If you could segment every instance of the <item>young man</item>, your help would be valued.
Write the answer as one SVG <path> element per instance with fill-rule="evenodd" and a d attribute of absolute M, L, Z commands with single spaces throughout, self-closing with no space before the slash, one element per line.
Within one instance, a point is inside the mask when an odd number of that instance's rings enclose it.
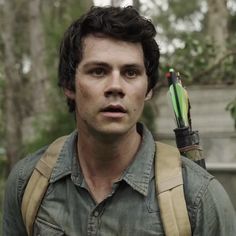
<path fill-rule="evenodd" d="M 68 101 L 69 109 L 76 114 L 77 130 L 68 137 L 60 153 L 50 178 L 50 183 L 39 209 L 34 224 L 34 235 L 100 235 L 107 236 L 118 235 L 123 236 L 134 235 L 139 236 L 164 235 L 155 188 L 155 175 L 153 166 L 155 153 L 155 143 L 151 134 L 144 125 L 138 123 L 145 101 L 151 97 L 153 87 L 156 83 L 159 58 L 159 49 L 154 39 L 156 32 L 152 23 L 138 14 L 132 7 L 122 8 L 107 7 L 103 8 L 97 7 L 91 9 L 88 13 L 73 23 L 66 32 L 61 44 L 59 70 L 59 85 L 63 88 Z M 205 171 L 190 161 L 182 158 L 185 197 L 193 235 L 210 236 L 233 236 L 236 232 L 235 213 L 226 193 L 218 182 Z M 13 170 L 8 180 L 4 208 L 3 236 L 27 235 L 21 212 L 21 205 L 25 187 L 34 167 L 47 148 L 43 148 L 34 154 L 20 161 Z"/>

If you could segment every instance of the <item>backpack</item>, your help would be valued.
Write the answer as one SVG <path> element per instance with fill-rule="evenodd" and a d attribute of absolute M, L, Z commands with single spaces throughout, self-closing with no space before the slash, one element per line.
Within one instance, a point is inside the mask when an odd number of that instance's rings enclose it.
<path fill-rule="evenodd" d="M 161 218 L 163 224 L 165 235 L 170 236 L 191 236 L 191 227 L 189 219 L 184 195 L 182 174 L 181 167 L 181 158 L 178 149 L 163 143 L 156 142 L 155 168 L 156 178 L 156 190 L 157 198 L 159 203 Z M 29 236 L 33 235 L 33 225 L 40 205 L 48 187 L 51 174 L 60 152 L 68 136 L 64 136 L 54 141 L 47 149 L 36 165 L 26 187 L 22 201 L 21 209 L 23 220 Z"/>

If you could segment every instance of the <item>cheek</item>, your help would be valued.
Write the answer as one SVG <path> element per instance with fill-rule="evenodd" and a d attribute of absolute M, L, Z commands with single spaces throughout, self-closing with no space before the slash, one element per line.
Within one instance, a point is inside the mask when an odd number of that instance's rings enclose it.
<path fill-rule="evenodd" d="M 135 94 L 133 96 L 133 112 L 136 112 L 141 113 L 143 109 L 145 101 L 146 94 L 144 91 L 143 93 Z"/>
<path fill-rule="evenodd" d="M 133 96 L 135 99 L 136 103 L 141 104 L 143 104 L 144 103 L 146 98 L 147 90 L 145 85 L 143 85 L 139 87 L 133 89 Z"/>
<path fill-rule="evenodd" d="M 77 103 L 81 104 L 82 103 L 87 102 L 90 98 L 92 93 L 90 91 L 89 86 L 86 85 L 82 83 L 77 81 L 76 88 L 77 99 Z"/>

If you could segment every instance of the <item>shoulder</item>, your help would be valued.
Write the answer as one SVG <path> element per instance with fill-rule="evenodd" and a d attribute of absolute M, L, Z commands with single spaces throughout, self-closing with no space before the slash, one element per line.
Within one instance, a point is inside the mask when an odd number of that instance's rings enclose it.
<path fill-rule="evenodd" d="M 236 224 L 235 223 L 235 212 L 231 202 L 227 194 L 221 184 L 209 173 L 204 169 L 196 164 L 192 161 L 182 156 L 182 170 L 183 176 L 185 197 L 190 218 L 191 224 L 193 229 L 202 233 L 199 235 L 218 235 L 217 232 L 221 235 L 233 235 L 228 232 L 235 231 Z M 226 224 L 228 229 L 224 232 Z M 218 226 L 220 225 L 224 226 L 223 228 Z M 219 231 L 223 231 L 220 234 Z M 230 219 L 232 220 L 225 220 Z"/>
<path fill-rule="evenodd" d="M 210 183 L 214 178 L 211 174 L 197 164 L 185 157 L 181 157 L 182 161 L 182 169 L 184 185 L 184 189 L 185 193 L 186 201 L 192 205 L 197 205 L 200 198 L 204 193 L 208 187 Z"/>
<path fill-rule="evenodd" d="M 214 177 L 204 169 L 192 161 L 187 158 L 183 157 L 181 157 L 182 161 L 182 168 L 184 187 L 185 197 L 190 217 L 191 223 L 194 224 L 196 215 L 198 208 L 199 205 L 204 194 L 205 194 L 209 187 L 210 182 L 214 179 Z"/>
<path fill-rule="evenodd" d="M 21 203 L 25 187 L 37 162 L 45 151 L 46 147 L 41 149 L 33 154 L 26 157 L 18 162 L 14 167 L 8 177 L 5 189 L 5 195 L 3 209 L 3 235 L 27 235 L 24 225 L 21 212 Z"/>
<path fill-rule="evenodd" d="M 191 199 L 195 199 L 194 198 L 199 191 L 203 192 L 208 186 L 210 182 L 214 179 L 214 176 L 212 175 L 203 168 L 201 167 L 197 164 L 185 157 L 181 157 L 182 163 L 182 167 L 183 179 L 186 193 L 188 194 Z"/>
<path fill-rule="evenodd" d="M 7 182 L 7 188 L 8 186 L 11 188 L 16 188 L 17 192 L 17 197 L 19 201 L 21 197 L 22 197 L 24 188 L 25 188 L 27 182 L 31 175 L 36 164 L 43 154 L 46 151 L 47 147 L 43 147 L 34 153 L 29 155 L 22 159 L 14 166 L 9 175 Z"/>

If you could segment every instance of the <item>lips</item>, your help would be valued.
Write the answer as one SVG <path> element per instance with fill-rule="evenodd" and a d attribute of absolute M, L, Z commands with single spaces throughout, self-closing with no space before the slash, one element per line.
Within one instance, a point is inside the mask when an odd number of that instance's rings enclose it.
<path fill-rule="evenodd" d="M 103 116 L 114 118 L 120 118 L 124 116 L 127 112 L 127 111 L 123 106 L 119 105 L 109 105 L 101 109 L 101 112 L 105 115 Z"/>
<path fill-rule="evenodd" d="M 115 112 L 122 113 L 126 113 L 126 111 L 124 107 L 120 105 L 111 105 L 107 106 L 100 111 L 105 112 L 112 112 L 117 113 Z"/>

